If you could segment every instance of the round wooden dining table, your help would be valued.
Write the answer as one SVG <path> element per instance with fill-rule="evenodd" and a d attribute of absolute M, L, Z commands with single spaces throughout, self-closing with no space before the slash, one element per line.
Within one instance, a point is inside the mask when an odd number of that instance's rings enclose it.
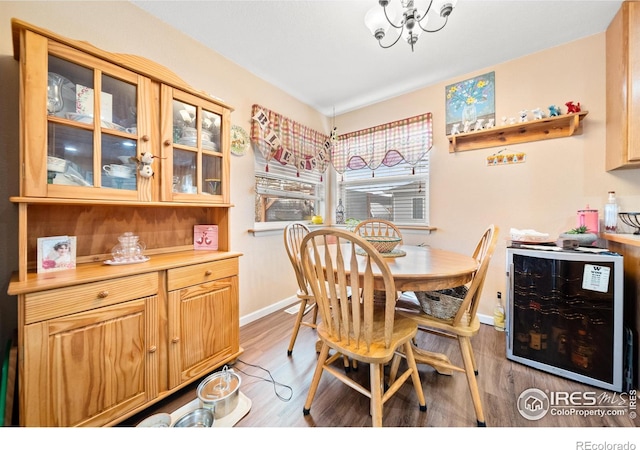
<path fill-rule="evenodd" d="M 384 258 L 392 273 L 397 291 L 427 291 L 443 289 L 464 285 L 470 281 L 478 267 L 478 262 L 471 256 L 445 250 L 421 246 L 403 245 L 396 247 L 394 254 L 398 256 Z M 375 277 L 376 273 L 374 268 L 375 287 L 380 290 L 384 290 L 384 283 L 381 277 Z M 349 244 L 341 245 L 341 250 L 346 258 L 350 257 L 351 250 Z M 362 264 L 361 268 L 364 270 L 365 257 L 358 259 Z M 331 251 L 335 253 L 335 244 L 331 244 Z"/>

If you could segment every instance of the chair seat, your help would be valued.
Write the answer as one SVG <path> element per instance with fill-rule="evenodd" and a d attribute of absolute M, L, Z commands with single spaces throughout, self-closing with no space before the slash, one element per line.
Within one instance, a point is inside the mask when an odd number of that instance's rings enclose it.
<path fill-rule="evenodd" d="M 348 339 L 344 338 L 338 341 L 330 337 L 322 321 L 318 324 L 317 329 L 318 334 L 321 340 L 327 343 L 331 348 L 344 355 L 351 358 L 357 358 L 359 361 L 367 363 L 386 363 L 392 359 L 397 348 L 413 338 L 417 333 L 418 327 L 415 321 L 410 317 L 403 317 L 396 312 L 391 344 L 388 349 L 383 346 L 384 314 L 382 308 L 378 308 L 374 314 L 373 328 L 374 330 L 373 338 L 374 342 L 368 350 L 363 352 L 364 340 L 359 341 L 352 336 Z"/>

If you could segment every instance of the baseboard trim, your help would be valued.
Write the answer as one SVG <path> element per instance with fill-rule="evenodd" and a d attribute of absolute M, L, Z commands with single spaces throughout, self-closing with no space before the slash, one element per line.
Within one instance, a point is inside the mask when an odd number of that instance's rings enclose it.
<path fill-rule="evenodd" d="M 295 295 L 290 297 L 286 298 L 266 307 L 254 312 L 244 316 L 240 317 L 240 327 L 262 318 L 268 315 L 281 309 L 286 308 L 299 301 L 298 297 Z"/>
<path fill-rule="evenodd" d="M 286 298 L 264 308 L 244 316 L 240 318 L 240 326 L 248 324 L 281 309 L 286 308 L 300 300 L 295 295 L 290 297 Z M 478 318 L 480 323 L 493 326 L 494 321 L 492 316 L 482 314 L 478 314 Z"/>

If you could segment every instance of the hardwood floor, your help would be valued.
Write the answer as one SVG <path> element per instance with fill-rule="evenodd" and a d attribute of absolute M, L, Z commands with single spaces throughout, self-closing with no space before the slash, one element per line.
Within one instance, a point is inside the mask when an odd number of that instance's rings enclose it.
<path fill-rule="evenodd" d="M 305 417 L 302 412 L 316 360 L 316 331 L 307 327 L 301 328 L 292 356 L 287 357 L 287 347 L 295 317 L 281 310 L 241 328 L 241 344 L 245 351 L 233 367 L 241 376 L 241 390 L 252 402 L 251 410 L 235 427 L 371 427 L 368 398 L 343 384 L 328 374 L 324 374 L 309 415 Z M 620 395 L 545 373 L 505 359 L 505 335 L 484 324 L 479 334 L 472 341 L 479 369 L 478 382 L 488 427 L 636 427 L 639 421 L 629 418 L 628 396 L 624 396 L 627 407 L 598 407 L 605 415 L 554 415 L 550 412 L 542 419 L 534 421 L 524 418 L 517 409 L 517 401 L 520 394 L 528 388 L 537 388 L 545 392 L 560 392 L 577 393 L 594 392 L 598 395 L 611 395 L 610 403 L 620 401 Z M 385 403 L 383 425 L 387 427 L 476 427 L 475 415 L 464 373 L 455 373 L 451 376 L 439 375 L 430 366 L 418 365 L 428 408 L 427 413 L 419 411 L 418 402 L 410 382 L 405 384 L 398 393 Z M 199 380 L 179 392 L 124 422 L 122 426 L 132 426 L 155 412 L 170 412 L 194 399 Z M 454 361 L 460 360 L 457 342 L 419 332 L 418 346 L 447 354 Z M 351 371 L 352 376 L 361 379 L 368 379 L 368 367 L 361 365 L 357 371 Z M 623 415 L 611 415 L 617 411 L 623 411 Z"/>

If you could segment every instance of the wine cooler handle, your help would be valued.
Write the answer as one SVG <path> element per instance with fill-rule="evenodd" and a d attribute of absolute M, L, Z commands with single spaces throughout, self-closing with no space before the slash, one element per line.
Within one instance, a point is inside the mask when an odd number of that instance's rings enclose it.
<path fill-rule="evenodd" d="M 505 303 L 506 312 L 505 323 L 505 330 L 507 342 L 507 347 L 510 352 L 513 344 L 512 333 L 513 328 L 512 324 L 514 313 L 514 267 L 513 263 L 509 265 L 507 276 L 508 285 L 507 292 L 507 297 Z"/>

